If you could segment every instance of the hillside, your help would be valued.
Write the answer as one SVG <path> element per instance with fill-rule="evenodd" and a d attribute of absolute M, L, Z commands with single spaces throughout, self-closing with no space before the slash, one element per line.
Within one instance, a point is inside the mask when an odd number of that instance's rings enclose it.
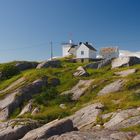
<path fill-rule="evenodd" d="M 45 139 L 54 140 L 99 140 L 103 139 L 110 140 L 140 140 L 140 63 L 140 59 L 135 57 L 127 57 L 124 59 L 119 59 L 90 63 L 76 63 L 70 58 L 59 58 L 54 60 L 41 63 L 33 62 L 12 62 L 4 64 L 0 64 L 0 140 L 16 140 L 20 139 L 25 140 L 34 140 L 36 139 L 41 140 Z"/>

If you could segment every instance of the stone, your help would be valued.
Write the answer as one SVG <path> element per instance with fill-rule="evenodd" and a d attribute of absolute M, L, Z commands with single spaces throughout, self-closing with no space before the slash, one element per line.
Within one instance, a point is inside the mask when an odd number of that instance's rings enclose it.
<path fill-rule="evenodd" d="M 6 122 L 1 122 L 0 125 L 0 140 L 17 140 L 23 137 L 25 134 L 31 130 L 36 128 L 40 126 L 40 124 L 36 121 L 29 119 L 13 119 L 15 120 L 11 120 Z"/>
<path fill-rule="evenodd" d="M 86 65 L 85 67 L 88 68 L 98 69 L 109 65 L 111 64 L 111 60 L 109 59 L 106 59 L 92 63 Z"/>
<path fill-rule="evenodd" d="M 39 107 L 37 107 L 32 111 L 31 115 L 35 115 L 39 113 L 40 111 Z"/>
<path fill-rule="evenodd" d="M 133 140 L 140 140 L 140 135 L 138 135 L 134 137 Z"/>
<path fill-rule="evenodd" d="M 105 95 L 109 93 L 112 93 L 120 91 L 123 87 L 125 82 L 125 80 L 120 79 L 118 80 L 117 80 L 110 84 L 105 86 L 100 92 L 99 90 L 98 96 Z"/>
<path fill-rule="evenodd" d="M 38 64 L 36 68 L 38 69 L 43 68 L 49 68 L 47 67 L 56 68 L 60 68 L 61 66 L 61 61 L 57 60 L 48 60 L 50 61 L 45 61 L 39 64 Z"/>
<path fill-rule="evenodd" d="M 133 122 L 137 122 L 139 120 L 140 116 L 138 116 L 136 115 L 139 115 L 140 113 L 140 111 L 138 109 L 134 108 L 135 109 L 130 109 L 124 110 L 117 112 L 115 112 L 115 113 L 111 118 L 109 121 L 104 124 L 104 128 L 108 129 L 115 130 L 125 127 L 130 126 L 136 124 Z M 133 116 L 136 116 L 136 117 L 137 118 L 133 118 Z"/>
<path fill-rule="evenodd" d="M 60 85 L 60 80 L 57 78 L 52 78 L 48 79 L 48 84 L 52 86 L 55 86 Z"/>
<path fill-rule="evenodd" d="M 78 111 L 73 115 L 69 118 L 72 120 L 72 121 L 74 125 L 74 127 L 78 128 L 79 129 L 84 129 L 85 126 L 86 128 L 89 124 L 89 127 L 91 127 L 96 124 L 96 120 L 98 116 L 102 111 L 104 107 L 105 106 L 100 103 L 94 103 L 96 104 L 92 104 L 83 108 Z"/>
<path fill-rule="evenodd" d="M 0 94 L 4 93 L 5 92 L 11 91 L 12 90 L 18 86 L 23 85 L 26 81 L 27 80 L 23 77 L 20 78 L 14 82 L 6 88 L 2 90 L 0 90 Z"/>
<path fill-rule="evenodd" d="M 132 56 L 127 56 L 123 57 L 120 57 L 113 60 L 111 66 L 112 64 L 112 69 L 115 68 L 117 68 L 127 66 L 132 66 L 138 64 L 140 64 L 140 58 Z"/>
<path fill-rule="evenodd" d="M 118 133 L 114 133 L 110 135 L 111 138 L 115 140 L 132 140 L 133 138 L 136 134 L 137 133 L 131 132 L 116 132 Z"/>
<path fill-rule="evenodd" d="M 16 62 L 15 66 L 21 71 L 29 69 L 36 68 L 36 66 L 39 64 L 37 62 L 33 62 L 23 61 L 19 61 L 17 62 Z"/>
<path fill-rule="evenodd" d="M 95 140 L 94 137 L 95 139 L 94 135 L 90 132 L 86 132 L 74 131 L 72 132 L 66 133 L 59 136 L 58 135 L 56 136 L 51 137 L 47 140 Z"/>
<path fill-rule="evenodd" d="M 73 75 L 73 76 L 77 77 L 82 76 L 86 76 L 84 77 L 89 76 L 89 73 L 87 72 L 86 71 L 82 66 L 79 66 L 76 71 Z"/>
<path fill-rule="evenodd" d="M 28 101 L 30 102 L 23 108 L 21 112 L 18 116 L 20 116 L 26 113 L 30 113 L 32 110 L 33 105 L 32 107 L 32 101 Z"/>
<path fill-rule="evenodd" d="M 80 80 L 71 90 L 63 92 L 62 94 L 61 92 L 61 95 L 65 95 L 69 94 L 72 95 L 72 100 L 79 100 L 80 97 L 85 94 L 85 93 L 89 88 L 92 84 L 94 80 Z"/>
<path fill-rule="evenodd" d="M 69 119 L 64 119 L 60 120 L 55 120 L 51 122 L 44 125 L 43 126 L 33 130 L 27 133 L 21 140 L 28 140 L 43 139 L 47 139 L 52 136 L 56 135 L 60 135 L 67 132 L 73 131 L 76 129 L 74 129 L 72 121 Z"/>
<path fill-rule="evenodd" d="M 40 79 L 36 80 L 30 84 L 27 85 L 16 90 L 12 93 L 7 95 L 4 99 L 0 100 L 0 120 L 4 120 L 8 119 L 8 118 L 10 115 L 16 108 L 21 107 L 21 106 L 25 100 L 26 100 L 26 101 L 31 99 L 33 95 L 38 94 L 42 91 L 42 87 L 45 87 L 47 84 L 47 77 L 46 79 L 44 78 L 45 79 Z"/>
<path fill-rule="evenodd" d="M 63 109 L 66 109 L 67 108 L 65 104 L 60 104 L 59 107 Z"/>
<path fill-rule="evenodd" d="M 121 76 L 121 77 L 125 77 L 131 74 L 134 74 L 136 71 L 136 69 L 130 69 L 122 71 L 119 72 L 115 72 L 115 74 Z"/>

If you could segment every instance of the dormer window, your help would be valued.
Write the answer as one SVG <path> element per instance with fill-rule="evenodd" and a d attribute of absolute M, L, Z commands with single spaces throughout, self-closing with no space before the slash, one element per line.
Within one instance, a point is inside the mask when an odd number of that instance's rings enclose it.
<path fill-rule="evenodd" d="M 84 55 L 84 51 L 81 51 L 81 55 Z"/>

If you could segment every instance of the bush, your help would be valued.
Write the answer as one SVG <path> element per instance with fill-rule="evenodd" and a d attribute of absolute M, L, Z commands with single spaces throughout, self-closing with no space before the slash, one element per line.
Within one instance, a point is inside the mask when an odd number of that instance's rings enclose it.
<path fill-rule="evenodd" d="M 39 104 L 47 104 L 47 101 L 49 101 L 57 97 L 58 94 L 56 88 L 53 87 L 46 89 L 47 88 L 43 89 L 45 91 L 39 95 L 35 97 L 35 102 L 37 102 Z"/>
<path fill-rule="evenodd" d="M 17 74 L 19 74 L 20 71 L 19 71 L 17 67 L 11 64 L 3 64 L 5 65 L 1 65 L 0 68 L 0 72 L 1 76 L 0 74 L 0 80 L 4 80 L 8 79 Z"/>

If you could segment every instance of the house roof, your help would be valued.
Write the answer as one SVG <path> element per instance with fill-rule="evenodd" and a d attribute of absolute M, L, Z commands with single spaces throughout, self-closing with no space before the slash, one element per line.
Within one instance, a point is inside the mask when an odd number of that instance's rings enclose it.
<path fill-rule="evenodd" d="M 82 43 L 89 48 L 91 50 L 97 51 L 93 46 L 87 43 Z"/>
<path fill-rule="evenodd" d="M 70 52 L 70 50 L 75 48 L 77 45 L 73 45 L 75 44 L 71 45 L 70 49 L 67 51 Z"/>
<path fill-rule="evenodd" d="M 118 48 L 116 47 L 107 47 L 109 48 L 105 47 L 107 48 L 102 48 L 100 49 L 100 53 L 108 53 L 117 52 L 118 50 Z"/>

